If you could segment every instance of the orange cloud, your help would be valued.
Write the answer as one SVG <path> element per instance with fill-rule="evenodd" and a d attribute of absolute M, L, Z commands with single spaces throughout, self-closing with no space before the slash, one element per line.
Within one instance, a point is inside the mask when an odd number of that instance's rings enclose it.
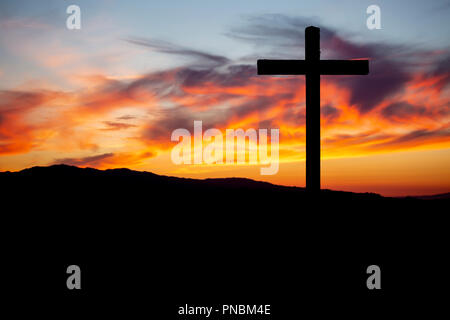
<path fill-rule="evenodd" d="M 228 128 L 280 128 L 280 160 L 286 162 L 303 160 L 305 139 L 305 107 L 304 80 L 303 76 L 269 77 L 256 76 L 256 65 L 240 63 L 227 58 L 171 45 L 138 40 L 134 42 L 172 54 L 186 54 L 195 60 L 195 64 L 131 77 L 112 77 L 99 73 L 84 76 L 79 83 L 84 89 L 70 91 L 28 90 L 0 90 L 0 156 L 40 151 L 75 154 L 84 156 L 53 159 L 52 163 L 62 163 L 101 168 L 138 166 L 148 160 L 166 154 L 175 143 L 170 140 L 172 131 L 180 127 L 192 131 L 193 120 L 202 120 L 204 129 L 217 128 L 223 131 Z M 370 57 L 373 73 L 363 77 L 323 77 L 321 92 L 323 152 L 324 158 L 339 158 L 377 154 L 400 150 L 440 148 L 450 148 L 450 104 L 449 71 L 442 53 L 433 54 L 427 70 L 413 68 L 409 70 L 392 58 L 382 58 L 379 49 L 371 45 L 355 45 L 332 34 L 324 38 L 324 46 L 347 58 Z M 382 43 L 381 48 L 388 57 L 395 51 Z"/>

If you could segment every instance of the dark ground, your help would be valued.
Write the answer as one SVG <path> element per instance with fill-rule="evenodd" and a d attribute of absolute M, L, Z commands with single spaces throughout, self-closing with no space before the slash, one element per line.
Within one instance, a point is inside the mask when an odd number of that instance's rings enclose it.
<path fill-rule="evenodd" d="M 101 171 L 60 165 L 27 169 L 16 173 L 0 173 L 2 204 L 3 289 L 7 297 L 5 305 L 13 307 L 15 314 L 44 312 L 51 318 L 63 319 L 70 315 L 134 318 L 177 319 L 177 306 L 187 304 L 272 304 L 272 319 L 299 319 L 308 314 L 318 319 L 339 316 L 358 319 L 423 312 L 428 315 L 448 300 L 448 221 L 449 201 L 445 199 L 431 200 L 385 198 L 375 194 L 358 194 L 323 190 L 320 196 L 312 196 L 300 188 L 283 187 L 245 179 L 220 179 L 196 180 L 168 177 L 122 169 Z M 82 291 L 69 291 L 66 287 L 66 267 L 72 264 L 80 265 L 82 272 Z M 381 290 L 368 290 L 366 286 L 366 268 L 373 263 L 381 267 Z M 258 319 L 253 315 L 212 319 Z"/>

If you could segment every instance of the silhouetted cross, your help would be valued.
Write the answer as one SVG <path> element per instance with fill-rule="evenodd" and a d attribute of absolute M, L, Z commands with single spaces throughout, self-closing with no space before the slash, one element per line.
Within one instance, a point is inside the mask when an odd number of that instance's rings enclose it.
<path fill-rule="evenodd" d="M 367 75 L 369 72 L 369 64 L 368 60 L 320 60 L 320 28 L 310 26 L 305 29 L 305 60 L 257 60 L 258 75 L 306 75 L 306 187 L 308 191 L 320 191 L 320 75 Z"/>

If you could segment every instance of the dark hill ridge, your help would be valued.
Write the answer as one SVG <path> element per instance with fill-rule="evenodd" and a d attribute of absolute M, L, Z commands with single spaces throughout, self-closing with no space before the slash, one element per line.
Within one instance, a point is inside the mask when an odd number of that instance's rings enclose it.
<path fill-rule="evenodd" d="M 11 182 L 16 179 L 33 184 L 40 182 L 45 185 L 52 181 L 56 181 L 67 180 L 67 185 L 63 188 L 72 188 L 74 182 L 79 183 L 78 187 L 83 187 L 89 188 L 95 179 L 100 183 L 108 183 L 104 186 L 108 188 L 113 185 L 115 179 L 119 183 L 126 181 L 129 183 L 133 182 L 132 188 L 139 186 L 145 188 L 154 188 L 161 190 L 168 188 L 172 188 L 175 190 L 179 188 L 192 188 L 191 191 L 197 190 L 209 193 L 216 189 L 221 190 L 237 191 L 262 190 L 276 192 L 281 192 L 291 194 L 295 194 L 299 197 L 305 197 L 306 193 L 305 188 L 276 185 L 271 183 L 252 180 L 245 178 L 215 178 L 199 179 L 181 178 L 169 176 L 159 175 L 149 172 L 134 171 L 126 168 L 101 170 L 90 168 L 80 168 L 75 166 L 63 165 L 54 165 L 46 167 L 37 166 L 16 172 L 0 172 L 0 179 L 5 179 Z M 391 199 L 372 193 L 357 193 L 327 190 L 323 190 L 321 194 L 325 197 L 333 197 L 371 199 Z M 118 185 L 117 188 L 121 188 L 124 185 Z M 54 184 L 50 184 L 49 187 L 54 187 Z"/>
<path fill-rule="evenodd" d="M 117 169 L 101 170 L 63 165 L 55 165 L 47 167 L 35 167 L 16 172 L 0 172 L 0 181 L 2 200 L 6 207 L 14 208 L 14 214 L 6 216 L 28 222 L 31 228 L 41 225 L 45 229 L 50 226 L 57 225 L 52 231 L 65 230 L 65 225 L 75 229 L 74 222 L 82 229 L 93 226 L 103 230 L 109 224 L 109 230 L 121 229 L 125 224 L 132 228 L 142 228 L 141 233 L 146 233 L 145 228 L 163 225 L 184 228 L 195 220 L 194 228 L 201 226 L 211 229 L 229 224 L 230 229 L 242 224 L 264 223 L 268 227 L 281 230 L 292 229 L 293 234 L 301 230 L 307 233 L 333 234 L 348 231 L 366 232 L 369 225 L 378 233 L 376 225 L 394 229 L 402 229 L 409 223 L 420 225 L 431 216 L 432 220 L 443 217 L 442 210 L 445 200 L 423 200 L 412 198 L 395 198 L 383 197 L 377 194 L 322 190 L 320 196 L 312 196 L 303 188 L 283 186 L 241 178 L 207 179 L 202 180 L 158 175 L 148 172 L 140 172 L 127 169 Z"/>
<path fill-rule="evenodd" d="M 108 188 L 114 185 L 114 178 L 122 183 L 125 181 L 133 183 L 132 188 L 140 187 L 145 188 L 156 188 L 156 191 L 168 188 L 175 190 L 179 188 L 186 189 L 193 191 L 204 191 L 209 193 L 216 189 L 219 190 L 238 191 L 261 190 L 291 194 L 293 193 L 300 197 L 308 197 L 304 188 L 276 185 L 271 183 L 253 180 L 246 178 L 218 178 L 194 179 L 160 175 L 145 171 L 135 171 L 127 168 L 100 170 L 92 168 L 81 168 L 74 166 L 61 164 L 44 167 L 40 166 L 31 167 L 17 172 L 0 172 L 0 179 L 5 179 L 9 180 L 14 179 L 25 180 L 29 183 L 33 183 L 42 182 L 44 185 L 51 181 L 66 179 L 80 183 L 79 187 L 89 187 L 89 184 L 84 184 L 83 181 L 88 181 L 95 184 L 95 180 L 99 183 L 107 182 L 109 184 L 104 186 Z M 413 200 L 417 199 L 430 200 L 450 199 L 450 193 L 435 195 L 400 197 L 394 198 L 386 197 L 373 193 L 357 193 L 341 191 L 326 190 L 322 190 L 321 196 L 325 198 L 342 199 L 395 200 Z M 64 188 L 71 188 L 70 182 Z M 121 189 L 118 185 L 116 189 Z"/>
<path fill-rule="evenodd" d="M 302 188 L 280 186 L 241 178 L 200 180 L 170 177 L 124 169 L 102 170 L 57 165 L 0 173 L 2 233 L 4 240 L 2 250 L 3 263 L 11 266 L 9 273 L 4 273 L 4 280 L 11 280 L 20 297 L 29 287 L 31 271 L 35 276 L 32 288 L 46 288 L 51 293 L 64 291 L 67 276 L 65 269 L 69 264 L 79 264 L 87 278 L 88 296 L 106 298 L 105 308 L 122 304 L 123 297 L 143 299 L 142 305 L 149 306 L 147 293 L 154 292 L 170 301 L 205 301 L 212 296 L 213 303 L 236 300 L 243 304 L 257 296 L 257 301 L 278 301 L 278 312 L 294 308 L 298 312 L 299 299 L 291 294 L 300 290 L 321 303 L 313 311 L 323 308 L 323 295 L 332 293 L 342 298 L 347 307 L 352 309 L 361 291 L 365 294 L 366 268 L 372 264 L 381 265 L 383 289 L 396 298 L 409 291 L 414 298 L 418 286 L 440 283 L 443 272 L 437 273 L 434 266 L 443 266 L 448 238 L 443 201 L 386 198 L 375 194 L 362 194 L 324 190 L 319 198 L 312 197 Z M 425 281 L 418 284 L 409 280 L 416 277 L 418 270 L 425 275 L 420 277 Z M 371 301 L 366 310 L 379 306 Z M 336 303 L 329 308 L 341 307 L 342 303 Z M 312 302 L 301 300 L 306 306 Z M 55 299 L 46 297 L 47 302 Z"/>
<path fill-rule="evenodd" d="M 413 198 L 421 199 L 426 200 L 441 200 L 450 199 L 450 193 L 441 193 L 443 194 L 428 195 L 414 196 Z"/>

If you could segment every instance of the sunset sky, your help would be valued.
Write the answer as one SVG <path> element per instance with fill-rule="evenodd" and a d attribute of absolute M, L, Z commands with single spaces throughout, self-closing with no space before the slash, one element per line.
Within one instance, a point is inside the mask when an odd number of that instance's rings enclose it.
<path fill-rule="evenodd" d="M 370 59 L 370 74 L 366 76 L 322 76 L 321 95 L 322 127 L 322 188 L 400 196 L 450 192 L 450 1 L 273 1 L 172 1 L 30 1 L 0 1 L 0 170 L 20 170 L 31 166 L 61 163 L 102 169 L 124 167 L 167 175 L 198 178 L 239 176 L 286 185 L 305 186 L 305 80 L 303 76 L 256 76 L 256 59 L 304 59 L 304 28 L 311 24 L 321 28 L 321 58 L 326 59 Z M 261 164 L 174 165 L 169 154 L 176 143 L 171 141 L 171 132 L 180 127 L 193 132 L 193 120 L 202 120 L 204 129 L 280 128 L 280 166 L 277 175 L 260 176 Z M 366 7 L 375 3 L 381 7 L 381 30 L 369 30 L 366 26 Z M 81 30 L 68 30 L 66 7 L 75 3 L 81 7 Z"/>

